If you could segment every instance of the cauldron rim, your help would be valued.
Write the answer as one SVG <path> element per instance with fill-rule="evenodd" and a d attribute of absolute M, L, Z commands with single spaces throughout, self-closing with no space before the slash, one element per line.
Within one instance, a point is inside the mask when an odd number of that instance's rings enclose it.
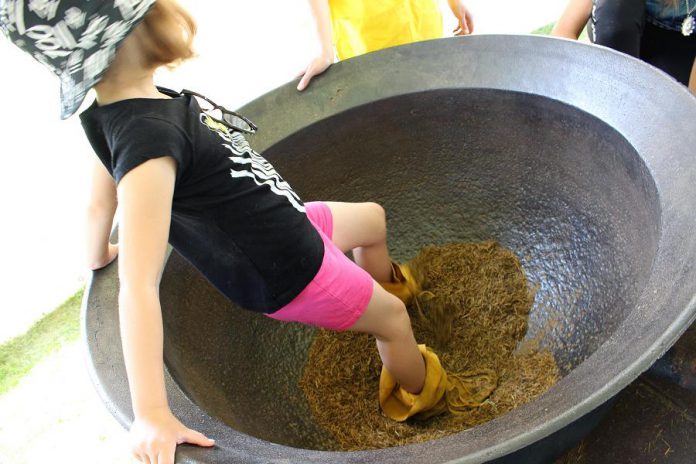
<path fill-rule="evenodd" d="M 696 145 L 696 131 L 681 131 L 682 141 L 671 140 L 667 135 L 641 133 L 624 114 L 641 109 L 640 118 L 651 119 L 658 128 L 662 122 L 696 121 L 696 98 L 683 87 L 653 67 L 611 50 L 560 39 L 532 36 L 504 36 L 492 35 L 436 40 L 384 50 L 336 64 L 328 75 L 318 78 L 303 96 L 298 96 L 292 82 L 265 95 L 240 109 L 263 129 L 254 144 L 261 152 L 309 123 L 373 101 L 409 93 L 448 88 L 483 88 L 527 93 L 573 105 L 614 127 L 636 148 L 656 184 L 661 209 L 659 246 L 651 276 L 633 312 L 658 319 L 641 322 L 649 330 L 633 343 L 631 352 L 643 350 L 618 367 L 615 358 L 602 357 L 635 334 L 637 324 L 629 328 L 626 320 L 597 351 L 540 398 L 484 425 L 438 440 L 395 448 L 344 453 L 296 449 L 264 441 L 238 432 L 206 414 L 185 396 L 167 373 L 167 386 L 173 408 L 187 424 L 218 438 L 218 449 L 208 454 L 194 447 L 183 447 L 178 454 L 193 462 L 228 462 L 235 459 L 250 462 L 300 461 L 307 462 L 403 462 L 405 454 L 413 456 L 414 462 L 478 462 L 504 456 L 553 433 L 601 405 L 627 385 L 669 348 L 696 316 L 695 273 L 684 264 L 696 256 L 696 244 L 687 234 L 696 224 L 682 197 L 696 198 L 696 166 L 689 164 L 687 147 Z M 131 422 L 128 389 L 124 381 L 118 334 L 103 335 L 113 320 L 117 283 L 115 265 L 90 278 L 83 305 L 83 332 L 90 356 L 90 374 L 105 404 L 125 427 Z M 505 434 L 482 439 L 502 422 L 516 422 L 525 433 L 513 433 L 515 427 L 508 427 Z M 452 66 L 445 70 L 437 68 L 439 56 L 445 55 Z M 478 448 L 466 451 L 466 442 L 479 437 Z M 547 414 L 563 403 L 571 405 L 558 415 Z M 563 66 L 564 74 L 545 76 L 542 71 L 558 69 Z M 396 80 L 389 76 L 401 72 L 404 79 Z M 651 92 L 640 97 L 635 89 Z M 677 274 L 673 269 L 676 263 L 682 264 Z M 570 393 L 562 398 L 559 391 Z"/>

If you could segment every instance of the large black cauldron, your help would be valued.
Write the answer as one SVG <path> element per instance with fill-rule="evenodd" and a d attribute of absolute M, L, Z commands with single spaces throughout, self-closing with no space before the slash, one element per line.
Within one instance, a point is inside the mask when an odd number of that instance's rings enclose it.
<path fill-rule="evenodd" d="M 168 390 L 175 413 L 190 425 L 217 439 L 216 450 L 182 447 L 178 453 L 180 462 L 329 463 L 470 463 L 496 459 L 508 462 L 545 462 L 595 422 L 602 405 L 651 365 L 678 337 L 694 318 L 696 286 L 696 100 L 684 87 L 645 64 L 609 50 L 568 41 L 528 36 L 474 36 L 399 47 L 339 63 L 301 95 L 289 83 L 241 109 L 262 128 L 251 143 L 268 157 L 305 200 L 378 201 L 387 208 L 392 252 L 397 259 L 409 259 L 423 244 L 495 239 L 516 252 L 533 282 L 539 284 L 528 336 L 543 332 L 543 342 L 554 354 L 563 374 L 562 380 L 542 397 L 498 419 L 444 439 L 397 448 L 341 453 L 314 450 L 321 437 L 297 384 L 314 330 L 297 325 L 287 325 L 233 308 L 175 252 L 169 258 L 162 284 Z M 112 266 L 95 274 L 86 297 L 84 324 L 93 377 L 105 403 L 123 425 L 132 419 L 118 332 L 116 268 Z"/>

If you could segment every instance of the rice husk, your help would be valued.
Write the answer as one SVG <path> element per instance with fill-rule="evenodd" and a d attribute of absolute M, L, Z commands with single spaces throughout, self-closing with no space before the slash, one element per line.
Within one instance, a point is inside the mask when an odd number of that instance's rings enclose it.
<path fill-rule="evenodd" d="M 314 338 L 300 383 L 316 422 L 330 433 L 336 442 L 323 444 L 323 450 L 350 451 L 390 447 L 440 438 L 488 421 L 532 400 L 549 389 L 559 378 L 559 372 L 552 354 L 527 345 L 524 350 L 516 350 L 527 330 L 527 320 L 534 298 L 534 293 L 516 256 L 495 241 L 424 247 L 409 264 L 415 278 L 424 292 L 408 307 L 417 343 L 424 343 L 437 353 L 445 369 L 451 373 L 493 370 L 498 376 L 498 386 L 481 406 L 472 408 L 462 415 L 445 414 L 425 421 L 396 422 L 381 414 L 378 399 L 379 378 L 382 365 L 372 336 L 360 333 L 319 330 Z"/>

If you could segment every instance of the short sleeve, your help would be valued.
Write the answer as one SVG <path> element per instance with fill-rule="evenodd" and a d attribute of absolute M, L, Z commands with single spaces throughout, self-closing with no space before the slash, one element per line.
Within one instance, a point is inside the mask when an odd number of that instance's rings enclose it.
<path fill-rule="evenodd" d="M 118 184 L 128 172 L 151 159 L 167 156 L 173 157 L 178 163 L 177 178 L 190 159 L 191 155 L 191 144 L 189 139 L 183 131 L 169 121 L 154 117 L 135 118 L 122 126 L 116 135 L 115 133 L 111 143 L 112 165 L 112 171 L 114 179 Z"/>

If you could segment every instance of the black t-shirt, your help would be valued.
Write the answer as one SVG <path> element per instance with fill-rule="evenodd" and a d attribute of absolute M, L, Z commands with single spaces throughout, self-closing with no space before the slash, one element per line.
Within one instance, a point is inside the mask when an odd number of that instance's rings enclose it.
<path fill-rule="evenodd" d="M 303 203 L 291 188 L 265 159 L 253 151 L 241 133 L 225 128 L 202 112 L 195 98 L 181 96 L 173 99 L 156 99 L 140 98 L 125 100 L 100 107 L 94 104 L 80 115 L 83 127 L 93 148 L 117 183 L 132 169 L 153 158 L 171 156 L 177 161 L 177 169 L 169 241 L 174 248 L 200 271 L 225 295 L 246 309 L 268 313 L 276 311 L 297 296 L 316 275 L 323 259 L 323 242 L 306 216 Z"/>

